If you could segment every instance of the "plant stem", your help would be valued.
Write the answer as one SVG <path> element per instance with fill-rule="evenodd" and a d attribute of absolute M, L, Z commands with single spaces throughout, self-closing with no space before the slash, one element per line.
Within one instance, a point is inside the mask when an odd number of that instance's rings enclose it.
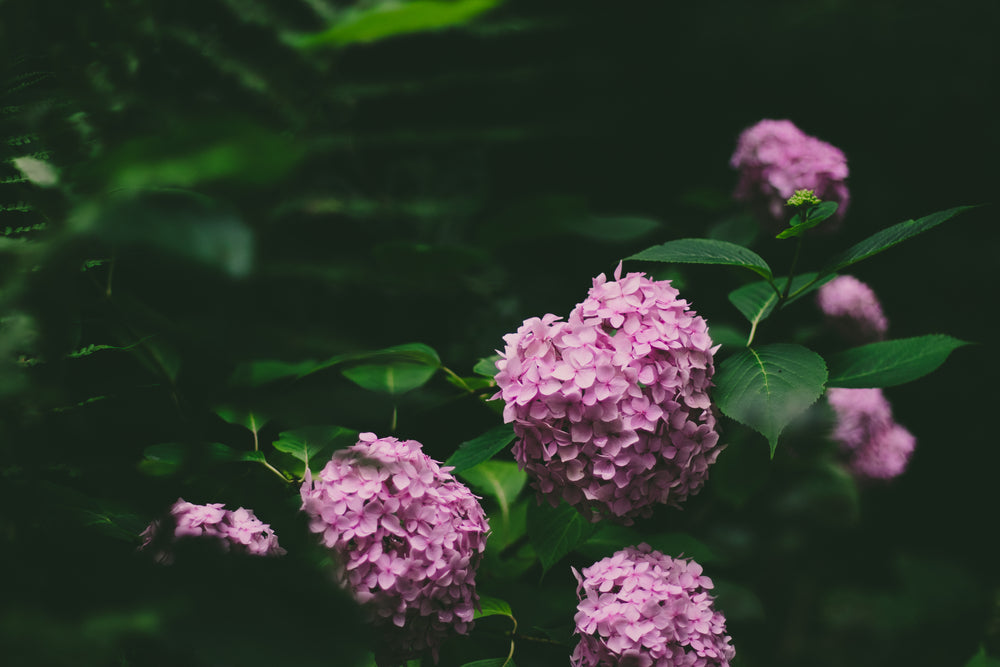
<path fill-rule="evenodd" d="M 800 253 L 803 241 L 803 236 L 796 237 L 796 245 L 783 293 L 780 300 L 783 301 L 787 301 Z"/>
<path fill-rule="evenodd" d="M 475 395 L 475 391 L 459 376 L 453 371 L 447 367 L 442 365 L 440 368 L 443 372 L 449 376 L 459 384 L 461 388 L 462 388 L 469 393 Z"/>

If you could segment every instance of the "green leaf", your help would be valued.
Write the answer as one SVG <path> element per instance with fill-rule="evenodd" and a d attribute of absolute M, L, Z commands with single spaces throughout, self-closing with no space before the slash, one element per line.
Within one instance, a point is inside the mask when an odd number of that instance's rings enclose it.
<path fill-rule="evenodd" d="M 459 474 L 474 490 L 491 497 L 497 500 L 501 507 L 508 507 L 515 499 L 527 481 L 527 474 L 518 468 L 516 463 L 508 461 L 485 461 L 473 467 L 468 469 Z"/>
<path fill-rule="evenodd" d="M 511 506 L 527 481 L 527 473 L 518 469 L 517 463 L 506 461 L 485 461 L 464 471 L 460 475 L 474 491 L 492 498 L 496 501 L 500 511 L 500 526 L 492 526 L 494 530 L 504 535 L 509 535 L 511 526 Z"/>
<path fill-rule="evenodd" d="M 469 441 L 462 443 L 456 451 L 445 461 L 445 465 L 454 467 L 454 473 L 459 473 L 488 460 L 514 440 L 515 436 L 513 431 L 513 427 L 509 424 L 502 424 Z"/>
<path fill-rule="evenodd" d="M 479 600 L 479 609 L 474 612 L 474 619 L 498 615 L 506 616 L 513 618 L 511 607 L 507 602 L 501 599 L 485 595 L 480 595 Z"/>
<path fill-rule="evenodd" d="M 715 379 L 717 387 L 714 398 L 723 413 L 763 434 L 768 440 L 773 458 L 780 433 L 791 420 L 806 410 L 821 395 L 827 376 L 826 364 L 818 354 L 802 346 L 791 344 L 776 344 L 753 348 L 747 348 L 728 358 L 719 365 Z"/>
<path fill-rule="evenodd" d="M 188 450 L 181 443 L 158 443 L 145 448 L 143 452 L 143 459 L 137 464 L 140 471 L 150 476 L 163 477 L 170 476 L 176 473 L 182 467 Z"/>
<path fill-rule="evenodd" d="M 740 266 L 751 270 L 767 279 L 771 279 L 773 274 L 764 259 L 745 247 L 724 241 L 708 239 L 689 238 L 672 241 L 646 249 L 628 259 L 649 261 L 725 265 Z"/>
<path fill-rule="evenodd" d="M 732 291 L 728 296 L 729 301 L 742 313 L 750 323 L 755 325 L 767 318 L 773 311 L 778 302 L 778 292 L 766 281 L 759 281 L 742 286 Z M 818 273 L 807 273 L 796 276 L 793 280 L 790 294 L 802 288 L 817 278 Z M 787 278 L 783 277 L 774 279 L 775 286 L 783 293 Z M 828 280 L 823 280 L 815 283 L 809 290 L 816 289 Z"/>
<path fill-rule="evenodd" d="M 914 236 L 930 229 L 967 210 L 976 206 L 960 206 L 923 217 L 917 220 L 908 220 L 882 230 L 851 247 L 831 260 L 819 273 L 821 277 L 833 273 L 884 251 Z"/>
<path fill-rule="evenodd" d="M 790 222 L 790 227 L 779 233 L 775 238 L 782 239 L 799 236 L 807 230 L 816 226 L 834 214 L 838 207 L 837 202 L 828 201 L 812 207 L 807 210 L 804 219 L 800 213 L 795 214 Z"/>
<path fill-rule="evenodd" d="M 584 542 L 598 530 L 597 525 L 590 523 L 575 509 L 564 501 L 554 508 L 547 503 L 530 507 L 528 517 L 528 537 L 543 566 L 543 572 L 547 571 L 561 559 Z"/>
<path fill-rule="evenodd" d="M 483 358 L 478 361 L 473 368 L 473 372 L 477 374 L 491 379 L 494 378 L 498 371 L 495 364 L 501 358 L 499 354 L 496 354 L 489 357 Z"/>
<path fill-rule="evenodd" d="M 709 333 L 714 344 L 719 344 L 725 347 L 744 347 L 747 339 L 746 335 L 734 327 L 722 324 L 712 324 L 709 328 Z"/>
<path fill-rule="evenodd" d="M 981 645 L 977 654 L 970 659 L 966 664 L 965 667 L 1000 667 L 1000 659 L 991 656 L 987 654 L 985 647 Z"/>
<path fill-rule="evenodd" d="M 278 360 L 255 360 L 239 364 L 230 379 L 230 386 L 246 386 L 255 387 L 279 380 L 286 379 L 297 379 L 312 372 L 324 362 L 309 360 L 297 362 L 286 362 Z"/>
<path fill-rule="evenodd" d="M 399 395 L 420 387 L 428 381 L 436 372 L 438 368 L 404 362 L 398 362 L 391 364 L 364 364 L 343 370 L 342 374 L 361 387 L 372 391 L 394 395 Z"/>
<path fill-rule="evenodd" d="M 500 0 L 457 0 L 449 1 L 427 0 L 418 0 L 406 3 L 385 2 L 364 8 L 345 12 L 343 19 L 326 31 L 301 37 L 295 43 L 300 48 L 309 48 L 326 45 L 340 47 L 355 43 L 371 42 L 398 35 L 442 29 L 460 25 L 468 22 L 480 14 L 496 6 Z"/>
<path fill-rule="evenodd" d="M 936 334 L 903 339 L 878 342 L 846 350 L 831 356 L 829 360 L 830 374 L 828 386 L 851 388 L 888 387 L 910 382 L 934 371 L 944 362 L 952 351 L 970 343 L 945 335 Z"/>
<path fill-rule="evenodd" d="M 621 242 L 630 241 L 646 235 L 661 227 L 658 221 L 644 218 L 632 217 L 613 217 L 605 218 L 592 216 L 587 218 L 566 223 L 567 230 L 575 234 L 599 241 L 612 242 Z"/>
<path fill-rule="evenodd" d="M 428 379 L 441 365 L 440 358 L 434 349 L 422 343 L 407 343 L 379 350 L 336 355 L 325 360 L 318 361 L 310 360 L 295 362 L 272 360 L 257 360 L 241 363 L 230 378 L 230 384 L 234 386 L 256 386 L 283 379 L 298 379 L 332 367 L 353 365 L 374 367 L 357 372 L 363 381 L 378 387 L 377 391 L 386 391 L 390 380 L 386 376 L 386 368 L 400 366 L 404 375 L 410 376 L 412 371 L 416 374 L 416 367 L 421 368 L 419 374 L 426 374 L 431 369 Z M 399 377 L 396 373 L 392 380 L 397 389 L 396 393 L 403 393 L 399 389 Z"/>
<path fill-rule="evenodd" d="M 306 465 L 325 449 L 350 446 L 357 440 L 358 432 L 353 430 L 337 426 L 312 426 L 281 432 L 272 445 L 277 451 L 286 453 Z"/>
<path fill-rule="evenodd" d="M 214 410 L 215 414 L 228 423 L 239 425 L 244 427 L 254 433 L 258 433 L 262 427 L 269 419 L 259 412 L 243 408 L 232 406 L 221 406 Z"/>

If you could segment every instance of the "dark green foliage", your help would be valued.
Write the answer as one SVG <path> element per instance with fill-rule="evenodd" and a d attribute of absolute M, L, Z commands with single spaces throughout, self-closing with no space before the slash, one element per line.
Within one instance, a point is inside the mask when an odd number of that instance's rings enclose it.
<path fill-rule="evenodd" d="M 615 5 L 481 0 L 339 3 L 324 0 L 88 1 L 0 2 L 0 507 L 0 665 L 369 665 L 377 636 L 331 580 L 332 563 L 299 511 L 298 482 L 365 431 L 419 440 L 481 495 L 494 529 L 479 574 L 481 617 L 472 635 L 444 644 L 441 667 L 565 664 L 571 650 L 576 581 L 570 572 L 635 541 L 698 559 L 712 578 L 742 665 L 909 665 L 990 664 L 1000 644 L 989 614 L 996 583 L 992 532 L 994 470 L 992 308 L 996 233 L 988 209 L 952 208 L 875 232 L 884 222 L 991 197 L 997 120 L 988 82 L 997 9 L 978 0 L 959 10 L 862 2 Z M 514 432 L 497 414 L 494 353 L 526 317 L 568 313 L 598 273 L 610 274 L 622 257 L 682 289 L 719 344 L 716 398 L 724 412 L 783 442 L 771 461 L 757 433 L 723 419 L 724 449 L 702 494 L 630 527 L 586 523 L 572 508 L 539 506 L 508 451 Z M 787 118 L 843 148 L 851 161 L 851 205 L 841 237 L 803 236 L 802 270 L 788 270 L 793 244 L 776 241 L 730 199 L 735 176 L 725 165 L 738 131 L 763 117 Z M 934 370 L 962 340 L 981 341 L 926 378 L 887 391 L 899 419 L 918 436 L 918 450 L 905 478 L 860 488 L 835 465 L 822 401 L 819 356 L 798 345 L 807 340 L 830 364 L 829 386 L 891 386 Z M 275 529 L 288 556 L 268 561 L 232 558 L 191 543 L 170 568 L 137 551 L 140 532 L 179 498 L 251 508 Z M 897 250 L 858 267 L 883 299 L 898 340 L 851 351 L 817 333 L 819 318 L 804 297 L 838 272 L 911 238 Z M 791 382 L 782 402 L 760 394 L 761 380 Z M 962 222 L 916 237 L 963 211 Z M 776 273 L 795 274 L 787 299 Z M 792 223 L 790 237 L 812 226 L 816 217 Z M 837 88 L 817 106 L 814 85 Z"/>

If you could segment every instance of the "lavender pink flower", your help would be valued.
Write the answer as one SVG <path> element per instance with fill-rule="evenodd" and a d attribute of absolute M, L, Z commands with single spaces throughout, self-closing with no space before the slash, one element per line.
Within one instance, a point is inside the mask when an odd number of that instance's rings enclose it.
<path fill-rule="evenodd" d="M 144 539 L 141 550 L 153 545 L 154 558 L 165 565 L 174 561 L 174 555 L 171 545 L 179 539 L 209 539 L 217 542 L 224 550 L 258 556 L 277 556 L 285 554 L 270 526 L 260 521 L 251 510 L 240 508 L 234 511 L 225 510 L 223 503 L 200 505 L 190 503 L 180 498 L 171 506 L 169 521 L 153 520 L 141 534 Z M 164 534 L 164 530 L 169 530 L 171 534 Z"/>
<path fill-rule="evenodd" d="M 915 436 L 893 420 L 891 408 L 881 389 L 875 388 L 852 389 L 848 388 L 830 388 L 827 392 L 827 399 L 836 416 L 836 424 L 833 434 L 847 460 L 849 469 L 860 478 L 887 479 L 900 475 L 905 469 L 916 444 Z"/>
<path fill-rule="evenodd" d="M 573 667 L 596 667 L 600 665 L 628 665 L 638 667 L 728 667 L 736 652 L 726 632 L 724 615 L 713 609 L 712 582 L 703 572 L 702 567 L 694 561 L 672 558 L 652 549 L 647 543 L 634 547 L 627 547 L 583 570 L 581 574 L 573 570 L 578 582 L 578 611 L 575 616 L 576 632 L 581 638 L 571 657 Z"/>
<path fill-rule="evenodd" d="M 436 659 L 439 644 L 451 631 L 466 635 L 473 625 L 474 607 L 478 604 L 475 577 L 489 530 L 485 515 L 476 497 L 450 473 L 450 467 L 443 467 L 423 453 L 419 442 L 361 433 L 357 445 L 337 452 L 313 481 L 308 471 L 301 489 L 302 509 L 310 516 L 310 530 L 321 535 L 323 544 L 335 552 L 337 563 L 336 576 L 340 584 L 369 612 L 373 621 L 382 628 L 385 642 L 378 653 L 388 662 L 401 662 L 430 648 Z"/>
<path fill-rule="evenodd" d="M 789 214 L 784 203 L 799 189 L 811 189 L 821 200 L 839 202 L 837 213 L 829 222 L 842 220 L 849 201 L 849 192 L 845 182 L 848 175 L 847 162 L 842 150 L 804 133 L 789 120 L 772 120 L 766 119 L 743 131 L 730 161 L 732 167 L 739 170 L 739 179 L 734 195 L 737 200 L 749 203 L 777 223 L 784 223 Z"/>
<path fill-rule="evenodd" d="M 505 400 L 504 421 L 512 424 L 518 437 L 513 453 L 521 468 L 527 470 L 539 497 L 555 505 L 563 499 L 593 521 L 610 516 L 630 525 L 636 516 L 649 516 L 655 503 L 677 504 L 701 488 L 721 448 L 708 392 L 712 384 L 714 348 L 704 319 L 695 314 L 668 281 L 653 281 L 641 273 L 630 273 L 622 278 L 620 263 L 610 283 L 603 273 L 595 279 L 586 299 L 574 308 L 566 322 L 552 314 L 526 320 L 516 333 L 505 335 L 506 348 L 497 364 L 498 395 Z"/>
<path fill-rule="evenodd" d="M 884 339 L 888 328 L 888 323 L 881 306 L 874 292 L 869 286 L 850 275 L 843 275 L 835 278 L 818 289 L 817 302 L 829 323 L 844 337 L 854 342 L 865 343 Z"/>

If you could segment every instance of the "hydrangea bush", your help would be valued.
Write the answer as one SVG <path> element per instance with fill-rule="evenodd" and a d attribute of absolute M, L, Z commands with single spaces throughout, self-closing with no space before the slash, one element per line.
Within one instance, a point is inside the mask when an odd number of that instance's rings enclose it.
<path fill-rule="evenodd" d="M 713 582 L 687 553 L 712 568 L 725 565 L 701 539 L 712 542 L 715 504 L 739 512 L 758 489 L 753 478 L 770 456 L 781 470 L 836 472 L 846 498 L 857 499 L 858 480 L 890 479 L 905 472 L 916 437 L 895 421 L 883 388 L 918 379 L 936 369 L 963 342 L 938 333 L 897 340 L 888 339 L 888 321 L 873 289 L 843 271 L 961 213 L 960 207 L 874 232 L 804 272 L 798 265 L 805 242 L 837 234 L 849 200 L 846 159 L 840 150 L 802 132 L 788 120 L 764 120 L 742 133 L 730 164 L 740 172 L 734 200 L 761 209 L 782 230 L 753 249 L 715 238 L 674 238 L 618 260 L 611 277 L 601 272 L 565 317 L 540 310 L 503 337 L 503 350 L 476 363 L 473 376 L 457 373 L 428 345 L 413 342 L 314 361 L 255 360 L 236 368 L 229 382 L 247 391 L 233 400 L 251 403 L 262 385 L 284 391 L 305 377 L 335 368 L 342 375 L 337 390 L 378 392 L 392 433 L 420 432 L 410 415 L 400 419 L 404 393 L 443 407 L 450 421 L 471 400 L 488 430 L 462 443 L 426 441 L 435 454 L 452 452 L 442 465 L 418 441 L 334 426 L 285 428 L 302 420 L 285 397 L 271 403 L 273 423 L 262 413 L 226 405 L 211 410 L 253 446 L 248 452 L 214 441 L 207 449 L 215 462 L 257 464 L 286 491 L 297 483 L 304 537 L 315 533 L 321 546 L 292 548 L 282 563 L 315 568 L 308 555 L 320 549 L 325 584 L 344 590 L 378 637 L 369 654 L 382 667 L 427 659 L 452 664 L 549 664 L 567 659 L 576 667 L 611 665 L 729 667 L 739 641 L 740 598 L 713 597 Z M 286 555 L 273 531 L 248 509 L 226 510 L 223 503 L 197 505 L 178 499 L 166 519 L 154 521 L 139 535 L 140 549 L 160 563 L 173 562 L 178 540 L 207 540 L 227 552 L 263 556 Z M 699 311 L 656 271 L 625 271 L 625 262 L 715 265 L 725 268 L 717 282 L 685 281 L 685 295 L 698 295 Z M 186 462 L 163 460 L 184 447 L 167 443 L 149 448 L 140 468 L 169 480 Z M 534 593 L 540 609 L 562 611 L 525 628 L 518 619 L 539 612 L 523 602 Z M 446 378 L 458 398 L 422 391 L 437 375 Z M 719 311 L 710 294 L 727 280 L 730 308 Z M 807 324 L 796 330 L 772 323 L 790 311 Z M 762 255 L 791 257 L 783 276 Z M 691 497 L 715 483 L 723 488 L 708 499 Z M 814 299 L 820 312 L 795 307 L 807 295 Z M 574 616 L 570 575 L 576 576 L 578 605 Z M 373 417 L 361 411 L 350 419 L 366 425 Z M 575 641 L 561 631 L 575 620 Z M 815 227 L 832 234 L 820 237 L 805 233 Z M 522 660 L 524 646 L 542 646 Z M 793 238 L 787 254 L 773 250 Z M 732 556 L 731 543 L 713 545 Z M 675 513 L 694 503 L 693 513 Z"/>
<path fill-rule="evenodd" d="M 586 299 L 573 309 L 564 323 L 552 314 L 526 320 L 516 333 L 505 335 L 506 347 L 497 366 L 496 382 L 505 403 L 504 422 L 512 423 L 518 439 L 513 450 L 518 464 L 528 471 L 539 497 L 555 505 L 563 499 L 593 521 L 611 517 L 630 524 L 636 516 L 651 516 L 653 505 L 665 503 L 676 505 L 701 488 L 721 448 L 709 397 L 715 351 L 705 320 L 693 312 L 668 281 L 653 281 L 640 272 L 622 276 L 620 264 L 611 282 L 602 274 L 595 278 Z"/>

